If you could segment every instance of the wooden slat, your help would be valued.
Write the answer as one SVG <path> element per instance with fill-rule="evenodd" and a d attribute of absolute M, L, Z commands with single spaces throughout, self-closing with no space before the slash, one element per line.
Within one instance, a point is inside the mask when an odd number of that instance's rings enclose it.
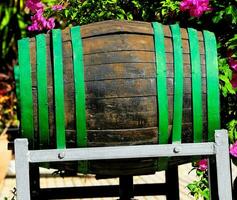
<path fill-rule="evenodd" d="M 84 62 L 85 66 L 89 66 L 106 64 L 127 63 L 155 63 L 155 57 L 154 52 L 144 51 L 119 51 L 115 52 L 102 53 L 86 55 L 84 57 Z M 166 53 L 167 63 L 168 64 L 173 64 L 174 62 L 173 57 L 173 53 Z M 184 52 L 183 57 L 183 64 L 190 64 L 190 54 L 185 54 Z M 201 64 L 205 64 L 205 56 L 201 54 Z M 70 55 L 66 56 L 65 54 L 64 58 L 66 59 L 71 56 Z"/>
<path fill-rule="evenodd" d="M 154 52 L 153 37 L 152 35 L 132 34 L 125 33 L 123 34 L 102 35 L 94 37 L 86 38 L 83 39 L 83 45 L 84 55 L 99 53 L 115 52 L 120 51 L 149 51 Z M 167 53 L 171 53 L 173 52 L 172 45 L 172 41 L 170 37 L 165 36 L 165 41 L 166 51 Z M 190 51 L 188 47 L 190 42 L 186 39 L 182 41 L 183 47 L 183 53 L 190 53 Z M 71 48 L 71 41 L 64 41 L 63 45 L 68 51 L 64 53 L 66 55 L 70 54 Z M 204 49 L 203 45 L 204 44 L 199 41 L 200 45 L 202 48 L 200 53 L 204 55 Z"/>
<path fill-rule="evenodd" d="M 156 78 L 156 67 L 155 63 L 117 63 L 113 64 L 105 64 L 89 66 L 86 66 L 84 70 L 85 76 L 84 78 L 86 82 L 91 81 L 98 81 L 120 79 L 135 79 L 142 78 L 140 79 L 151 78 Z M 66 77 L 64 77 L 64 82 L 67 83 L 73 82 L 73 76 L 72 61 L 73 59 L 69 59 L 64 60 L 64 63 L 65 69 L 68 73 Z M 172 78 L 174 77 L 173 68 L 173 64 L 167 64 L 167 78 Z M 186 78 L 190 78 L 192 77 L 190 71 L 190 66 L 191 65 L 188 64 L 184 65 L 184 77 Z M 37 81 L 34 77 L 36 72 L 32 72 L 32 82 L 33 86 L 37 85 Z M 202 69 L 205 69 L 205 65 L 201 65 Z M 205 78 L 205 74 L 202 74 L 202 77 Z M 49 83 L 49 85 L 53 85 L 51 84 Z"/>
<path fill-rule="evenodd" d="M 103 21 L 85 25 L 82 26 L 81 31 L 82 38 L 87 38 L 92 37 L 109 34 L 111 35 L 114 34 L 122 34 L 126 33 L 135 34 L 149 35 L 153 35 L 154 31 L 153 33 L 152 23 L 147 22 L 135 21 L 128 21 L 111 20 L 107 21 Z M 63 36 L 64 41 L 70 40 L 70 38 L 69 29 L 66 29 L 63 31 L 64 37 Z M 169 26 L 165 25 L 164 26 L 164 35 L 167 37 L 172 37 L 172 36 L 169 30 Z M 187 29 L 181 29 L 182 35 L 182 39 L 188 39 Z M 201 41 L 202 39 L 202 35 L 199 31 L 198 35 L 200 39 Z"/>
<path fill-rule="evenodd" d="M 118 129 L 98 130 L 88 130 L 88 140 L 89 146 L 107 146 L 124 145 L 128 145 L 149 144 L 153 144 L 157 143 L 157 139 L 156 135 L 157 131 L 157 127 L 151 127 L 149 128 L 126 129 Z"/>

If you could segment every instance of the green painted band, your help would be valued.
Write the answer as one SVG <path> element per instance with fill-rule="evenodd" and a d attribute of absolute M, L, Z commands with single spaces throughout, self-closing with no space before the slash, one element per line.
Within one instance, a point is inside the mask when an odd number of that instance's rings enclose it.
<path fill-rule="evenodd" d="M 192 98 L 193 118 L 193 131 L 194 137 L 193 135 L 194 142 L 202 142 L 203 138 L 202 136 L 203 130 L 203 123 L 202 102 L 202 74 L 201 70 L 200 53 L 199 45 L 198 34 L 196 30 L 191 28 L 188 28 L 190 56 L 192 80 Z"/>
<path fill-rule="evenodd" d="M 83 147 L 87 146 L 87 140 L 86 119 L 86 110 L 85 93 L 84 72 L 83 53 L 83 49 L 81 35 L 79 26 L 71 28 L 71 34 L 73 53 L 74 78 L 75 86 L 75 97 L 76 117 L 77 141 L 78 148 L 79 147 Z"/>
<path fill-rule="evenodd" d="M 164 34 L 162 25 L 158 23 L 154 22 L 153 21 L 154 37 L 155 43 L 156 63 L 157 83 L 157 88 L 158 108 L 159 116 L 163 116 L 158 118 L 159 122 L 158 120 L 159 134 L 159 141 L 157 141 L 161 144 L 167 144 L 168 142 L 168 99 L 167 94 L 166 65 L 166 58 L 165 49 Z"/>
<path fill-rule="evenodd" d="M 220 128 L 220 111 L 219 86 L 218 69 L 217 52 L 217 48 L 216 39 L 214 33 L 212 33 L 208 31 L 204 31 L 203 33 L 204 37 L 205 50 L 206 58 L 206 62 L 207 84 L 207 109 L 208 115 L 207 113 L 208 121 L 208 140 L 210 141 L 214 141 L 214 131 Z"/>
<path fill-rule="evenodd" d="M 172 138 L 172 142 L 181 142 L 182 130 L 182 125 L 183 105 L 183 92 L 184 88 L 183 81 L 184 77 L 183 76 L 183 57 L 182 42 L 180 28 L 178 24 L 176 24 L 170 26 L 172 34 L 173 43 L 174 69 L 174 104 L 173 111 L 174 109 L 173 116 L 173 121 Z"/>
<path fill-rule="evenodd" d="M 168 142 L 169 137 L 168 132 L 168 103 L 167 88 L 167 84 L 166 63 L 165 42 L 165 41 L 163 28 L 161 24 L 156 22 L 152 23 L 154 33 L 155 55 L 156 59 L 157 89 L 158 112 L 158 116 L 159 116 L 157 121 L 158 123 L 158 131 L 157 136 L 159 145 L 160 144 L 167 144 Z M 168 163 L 168 159 L 164 158 L 165 159 L 159 159 L 159 169 L 162 169 L 167 167 Z"/>
<path fill-rule="evenodd" d="M 56 133 L 56 144 L 58 149 L 66 148 L 65 127 L 65 119 L 64 98 L 64 89 L 63 68 L 62 47 L 62 39 L 61 30 L 57 29 L 53 29 L 52 31 L 53 47 L 54 75 L 54 82 L 55 112 Z"/>
<path fill-rule="evenodd" d="M 80 147 L 86 147 L 87 145 L 87 139 L 86 118 L 86 104 L 85 100 L 86 100 L 85 90 L 84 73 L 83 52 L 83 46 L 81 36 L 80 27 L 79 26 L 71 28 L 71 35 L 73 54 L 74 77 L 75 93 L 75 103 L 76 119 L 77 141 L 77 146 Z M 85 174 L 88 172 L 87 161 L 82 161 L 84 162 L 79 162 L 79 171 L 80 171 Z"/>
<path fill-rule="evenodd" d="M 30 146 L 30 148 L 34 147 L 34 134 L 33 113 L 33 107 L 32 86 L 31 70 L 30 55 L 30 47 L 29 38 L 25 38 L 18 41 L 19 60 L 20 72 L 20 99 L 21 115 L 20 113 L 21 119 L 21 129 L 22 137 L 28 138 Z"/>
<path fill-rule="evenodd" d="M 39 139 L 40 145 L 39 143 L 40 148 L 47 148 L 49 144 L 49 129 L 48 108 L 48 103 L 47 82 L 47 62 L 46 51 L 47 53 L 46 46 L 46 37 L 44 34 L 40 34 L 36 36 L 36 53 L 37 63 L 36 67 L 37 71 L 37 85 L 38 91 L 37 89 L 38 105 L 38 121 L 39 125 L 38 126 Z"/>

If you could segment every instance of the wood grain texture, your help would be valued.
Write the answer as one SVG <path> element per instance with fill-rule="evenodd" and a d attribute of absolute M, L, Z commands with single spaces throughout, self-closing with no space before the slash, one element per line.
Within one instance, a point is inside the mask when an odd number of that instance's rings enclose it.
<path fill-rule="evenodd" d="M 108 146 L 125 145 L 152 144 L 157 142 L 157 120 L 159 120 L 157 105 L 157 90 L 158 90 L 156 82 L 157 75 L 156 70 L 154 43 L 154 35 L 151 23 L 143 22 L 108 21 L 86 25 L 81 27 L 81 33 L 84 52 L 83 60 L 84 62 L 84 67 L 87 137 L 87 146 Z M 70 29 L 66 29 L 62 31 L 62 37 L 64 100 L 65 125 L 66 147 L 76 147 L 75 92 L 72 43 L 70 35 Z M 182 142 L 193 142 L 192 99 L 192 78 L 188 32 L 181 28 L 181 35 L 183 51 L 183 78 L 184 88 L 182 123 Z M 95 174 L 111 176 L 116 176 L 128 174 L 136 174 L 153 173 L 156 169 L 154 160 L 150 159 L 146 160 L 140 159 L 138 160 L 130 160 L 122 162 L 89 162 L 89 172 Z M 54 79 L 52 37 L 50 32 L 46 37 L 47 63 L 47 89 L 48 95 L 49 125 L 50 141 L 49 148 L 56 148 L 55 120 Z M 169 26 L 163 26 L 164 29 L 167 78 L 168 106 L 168 129 L 169 141 L 173 129 L 174 77 L 174 65 L 173 46 L 171 32 Z M 205 53 L 202 32 L 197 32 L 200 51 L 201 75 L 202 95 L 203 123 L 203 139 L 207 138 L 207 127 L 206 123 L 207 119 L 206 104 L 207 104 L 206 73 Z M 37 76 L 35 46 L 35 40 L 33 37 L 30 41 L 31 48 L 32 84 L 34 111 L 34 124 L 35 132 L 38 132 L 37 101 Z M 70 169 L 70 165 L 59 167 Z M 159 61 L 156 66 L 159 67 Z"/>
<path fill-rule="evenodd" d="M 82 26 L 81 33 L 83 39 L 86 38 L 104 35 L 113 34 L 127 33 L 147 35 L 153 35 L 153 29 L 151 23 L 144 22 L 138 21 L 130 21 L 110 20 L 106 20 L 108 21 L 103 21 L 92 24 L 90 24 Z M 169 26 L 164 26 L 164 32 L 166 37 L 171 37 L 171 32 L 170 34 Z M 64 31 L 65 36 L 63 40 L 65 41 L 70 40 L 69 31 L 70 30 L 66 29 Z M 181 29 L 182 35 L 182 39 L 188 39 L 188 34 L 186 29 Z M 203 42 L 203 37 L 202 32 L 198 32 L 198 36 L 201 42 L 202 40 Z"/>

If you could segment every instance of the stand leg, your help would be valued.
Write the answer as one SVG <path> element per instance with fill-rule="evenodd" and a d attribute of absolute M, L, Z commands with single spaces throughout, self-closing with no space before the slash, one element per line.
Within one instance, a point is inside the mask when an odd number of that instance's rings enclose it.
<path fill-rule="evenodd" d="M 213 157 L 209 157 L 208 162 L 208 178 L 209 186 L 210 196 L 210 200 L 216 200 L 220 199 L 218 197 L 218 190 L 217 177 L 216 162 L 214 157 L 212 156 Z"/>
<path fill-rule="evenodd" d="M 234 181 L 233 188 L 233 200 L 237 200 L 237 176 Z"/>
<path fill-rule="evenodd" d="M 174 166 L 172 167 L 168 167 L 168 168 L 165 173 L 166 178 L 166 182 L 168 190 L 166 191 L 172 191 L 167 193 L 167 200 L 177 200 L 181 199 L 179 197 L 179 188 L 178 171 L 178 166 Z"/>
<path fill-rule="evenodd" d="M 133 176 L 121 176 L 119 180 L 120 188 L 119 190 L 120 198 L 119 200 L 130 200 L 134 197 L 133 190 L 134 190 L 133 185 Z"/>
<path fill-rule="evenodd" d="M 217 178 L 219 199 L 222 200 L 232 200 L 232 187 L 230 170 L 230 166 L 229 149 L 228 136 L 228 132 L 225 130 L 219 130 L 215 132 L 215 137 L 216 147 L 215 145 L 216 153 L 216 158 Z"/>
<path fill-rule="evenodd" d="M 32 199 L 37 200 L 41 200 L 39 199 L 40 183 L 40 179 L 39 168 L 38 164 L 33 163 L 35 164 L 30 164 L 30 181 L 31 195 Z"/>
<path fill-rule="evenodd" d="M 17 200 L 30 200 L 30 191 L 29 170 L 28 151 L 28 143 L 27 139 L 16 139 L 15 142 L 14 146 L 15 148 L 15 157 L 16 167 L 15 165 L 16 171 L 16 180 L 17 196 Z"/>

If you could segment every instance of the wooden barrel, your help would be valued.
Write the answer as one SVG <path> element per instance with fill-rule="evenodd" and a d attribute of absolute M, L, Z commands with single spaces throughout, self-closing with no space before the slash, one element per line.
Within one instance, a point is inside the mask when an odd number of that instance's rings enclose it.
<path fill-rule="evenodd" d="M 77 27 L 68 28 L 62 31 L 56 29 L 48 34 L 40 34 L 33 38 L 25 38 L 20 40 L 18 44 L 19 52 L 19 99 L 22 137 L 28 137 L 32 148 L 37 149 L 102 146 L 174 143 L 212 141 L 215 129 L 220 127 L 219 108 L 218 70 L 217 62 L 216 43 L 214 34 L 207 31 L 199 32 L 193 29 L 182 29 L 178 25 L 164 26 L 158 23 L 118 21 L 105 21 Z M 153 173 L 160 168 L 167 166 L 168 159 L 159 160 L 151 159 L 136 159 L 136 160 L 92 162 L 80 162 L 78 169 L 81 172 L 108 176 L 131 175 Z"/>

